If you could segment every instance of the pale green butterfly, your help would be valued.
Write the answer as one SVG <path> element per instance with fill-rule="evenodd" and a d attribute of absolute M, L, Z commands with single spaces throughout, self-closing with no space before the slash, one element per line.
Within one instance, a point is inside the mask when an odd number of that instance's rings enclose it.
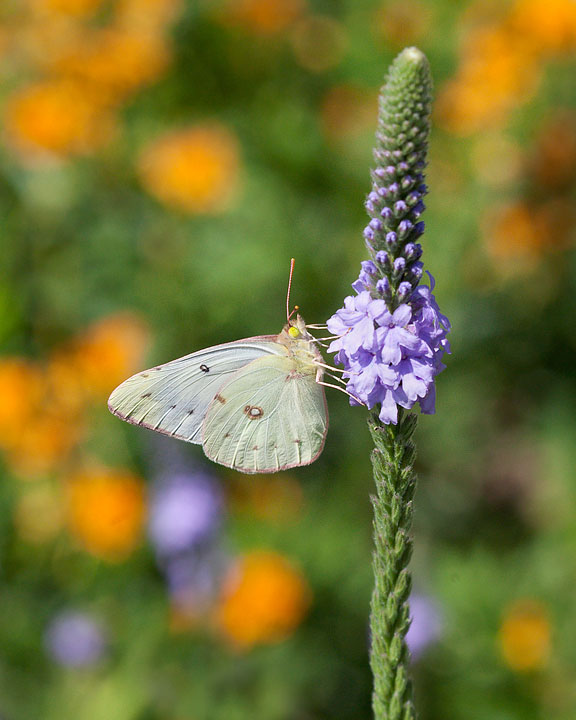
<path fill-rule="evenodd" d="M 318 458 L 323 449 L 328 426 L 328 412 L 322 378 L 324 371 L 323 359 L 301 316 L 291 321 L 288 313 L 288 322 L 278 335 L 257 336 L 208 348 L 134 375 L 112 391 L 108 404 L 112 413 L 127 421 L 191 443 L 200 444 L 209 459 L 244 473 L 269 473 L 309 464 Z"/>

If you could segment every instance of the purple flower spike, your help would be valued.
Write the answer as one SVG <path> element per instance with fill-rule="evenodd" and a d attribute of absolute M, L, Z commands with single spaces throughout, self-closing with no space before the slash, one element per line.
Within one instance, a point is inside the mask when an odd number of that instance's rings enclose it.
<path fill-rule="evenodd" d="M 46 631 L 44 639 L 46 649 L 51 658 L 61 665 L 71 667 L 83 667 L 95 664 L 102 658 L 106 647 L 106 638 L 102 627 L 98 621 L 88 613 L 68 610 L 62 612 L 51 621 Z"/>
<path fill-rule="evenodd" d="M 363 263 L 358 279 L 352 285 L 357 295 L 345 298 L 344 306 L 327 321 L 328 331 L 337 336 L 328 349 L 335 354 L 335 362 L 341 365 L 352 404 L 364 403 L 369 409 L 379 406 L 379 418 L 384 423 L 398 423 L 398 407 L 410 409 L 418 402 L 422 413 L 433 413 L 435 409 L 434 379 L 444 368 L 442 357 L 451 351 L 447 340 L 450 324 L 440 311 L 433 294 L 434 282 L 430 275 L 430 286 L 421 284 L 423 274 L 422 247 L 418 240 L 424 230 L 424 223 L 418 219 L 425 208 L 423 198 L 427 190 L 424 180 L 430 111 L 429 83 L 425 58 L 414 48 L 408 48 L 395 62 L 413 69 L 405 75 L 396 75 L 396 64 L 390 69 L 395 81 L 389 80 L 383 90 L 374 157 L 378 166 L 371 173 L 372 187 L 365 204 L 372 217 L 364 233 L 371 260 Z M 400 104 L 398 88 L 405 83 L 412 88 Z M 394 99 L 389 101 L 387 91 Z"/>

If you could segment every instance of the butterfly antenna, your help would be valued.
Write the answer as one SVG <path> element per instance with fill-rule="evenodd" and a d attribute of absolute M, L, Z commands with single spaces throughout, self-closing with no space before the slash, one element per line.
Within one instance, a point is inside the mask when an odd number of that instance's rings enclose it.
<path fill-rule="evenodd" d="M 295 263 L 295 259 L 291 258 L 289 278 L 286 301 L 286 310 L 287 322 L 289 322 L 292 315 L 294 311 L 290 312 L 290 296 L 292 280 L 293 272 Z"/>

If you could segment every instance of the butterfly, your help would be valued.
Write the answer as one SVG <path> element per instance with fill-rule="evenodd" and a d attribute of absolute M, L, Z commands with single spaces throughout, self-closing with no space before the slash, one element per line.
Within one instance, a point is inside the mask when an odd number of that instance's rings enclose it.
<path fill-rule="evenodd" d="M 324 371 L 323 359 L 301 316 L 297 315 L 294 321 L 287 312 L 287 322 L 280 334 L 253 337 L 210 347 L 139 373 L 126 380 L 112 392 L 107 405 L 113 414 L 126 421 L 191 443 L 200 444 L 210 460 L 244 473 L 269 473 L 309 464 L 318 458 L 324 446 L 328 425 L 328 412 L 322 379 Z"/>

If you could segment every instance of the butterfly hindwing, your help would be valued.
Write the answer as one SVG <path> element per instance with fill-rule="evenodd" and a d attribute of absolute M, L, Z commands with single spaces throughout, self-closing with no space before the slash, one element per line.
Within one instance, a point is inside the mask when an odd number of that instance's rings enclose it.
<path fill-rule="evenodd" d="M 238 371 L 217 392 L 207 410 L 202 429 L 202 442 L 205 453 L 211 460 L 246 473 L 273 472 L 312 463 L 323 449 L 328 423 L 324 388 L 316 382 L 314 372 L 299 373 L 294 359 L 286 355 L 266 356 L 255 360 Z"/>
<path fill-rule="evenodd" d="M 276 342 L 276 336 L 261 336 L 215 346 L 191 354 L 132 376 L 115 389 L 109 399 L 109 408 L 117 416 L 131 423 L 155 430 L 192 443 L 201 444 L 201 426 L 207 410 L 219 388 L 229 380 L 232 375 L 259 358 L 275 356 L 285 351 Z"/>

